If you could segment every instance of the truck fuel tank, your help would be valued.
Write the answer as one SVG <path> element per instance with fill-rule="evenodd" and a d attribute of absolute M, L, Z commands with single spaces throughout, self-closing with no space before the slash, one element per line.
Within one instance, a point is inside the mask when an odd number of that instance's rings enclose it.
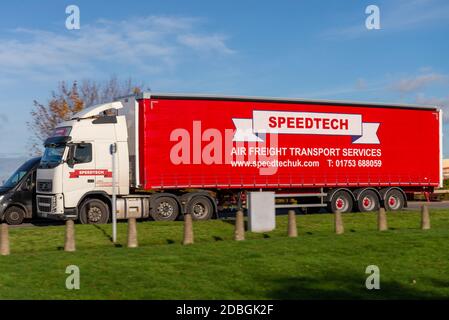
<path fill-rule="evenodd" d="M 131 197 L 125 197 L 117 199 L 117 219 L 138 218 L 148 218 L 150 209 L 149 206 L 149 198 L 142 196 L 135 196 Z"/>

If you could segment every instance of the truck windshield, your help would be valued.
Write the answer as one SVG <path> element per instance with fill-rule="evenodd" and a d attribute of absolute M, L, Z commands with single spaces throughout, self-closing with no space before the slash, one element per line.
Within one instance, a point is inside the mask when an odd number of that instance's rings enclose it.
<path fill-rule="evenodd" d="M 65 149 L 66 145 L 64 144 L 61 144 L 57 145 L 47 145 L 45 149 L 44 155 L 42 157 L 40 165 L 40 168 L 49 168 L 54 167 L 61 163 L 62 159 Z"/>

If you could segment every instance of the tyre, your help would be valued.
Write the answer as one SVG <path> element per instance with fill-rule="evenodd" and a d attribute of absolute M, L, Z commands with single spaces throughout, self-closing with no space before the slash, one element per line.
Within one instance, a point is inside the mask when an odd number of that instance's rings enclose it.
<path fill-rule="evenodd" d="M 357 206 L 360 212 L 369 212 L 378 210 L 380 206 L 380 201 L 378 195 L 372 190 L 363 190 L 360 194 L 357 202 Z"/>
<path fill-rule="evenodd" d="M 211 219 L 214 210 L 213 206 L 211 202 L 207 197 L 203 196 L 197 196 L 190 200 L 190 201 L 187 206 L 187 212 L 192 214 L 192 219 L 195 220 L 207 220 Z"/>
<path fill-rule="evenodd" d="M 347 192 L 342 190 L 335 193 L 332 199 L 329 203 L 329 210 L 333 213 L 339 211 L 343 213 L 351 212 L 353 208 L 353 200 L 351 195 Z"/>
<path fill-rule="evenodd" d="M 7 224 L 12 225 L 21 225 L 25 217 L 25 211 L 19 207 L 9 207 L 4 214 L 4 220 Z"/>
<path fill-rule="evenodd" d="M 151 207 L 150 213 L 151 217 L 156 221 L 175 221 L 179 214 L 179 205 L 175 198 L 169 197 L 163 197 L 165 196 L 157 198 L 154 202 L 152 209 Z"/>
<path fill-rule="evenodd" d="M 90 199 L 83 202 L 83 203 L 80 209 L 80 222 L 83 224 L 105 224 L 109 221 L 110 213 L 109 207 L 102 201 L 97 199 Z"/>
<path fill-rule="evenodd" d="M 404 208 L 405 204 L 405 200 L 404 196 L 400 190 L 396 189 L 392 189 L 386 193 L 384 202 L 385 204 L 385 209 L 389 211 L 396 211 L 401 210 Z"/>

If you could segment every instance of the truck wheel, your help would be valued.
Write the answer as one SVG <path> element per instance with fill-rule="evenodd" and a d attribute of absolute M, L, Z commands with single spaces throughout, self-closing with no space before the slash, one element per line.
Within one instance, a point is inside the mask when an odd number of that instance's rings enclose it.
<path fill-rule="evenodd" d="M 399 190 L 395 189 L 388 191 L 385 197 L 385 206 L 386 210 L 391 211 L 397 211 L 403 209 L 405 202 L 405 200 L 403 195 Z"/>
<path fill-rule="evenodd" d="M 6 210 L 6 211 L 4 215 L 4 219 L 8 225 L 18 225 L 22 224 L 23 221 L 25 216 L 25 211 L 22 209 L 18 207 L 11 207 Z"/>
<path fill-rule="evenodd" d="M 348 192 L 344 191 L 339 191 L 337 192 L 336 192 L 329 204 L 329 208 L 331 212 L 335 213 L 335 212 L 339 211 L 343 213 L 351 212 L 353 207 L 353 201 L 351 196 Z"/>
<path fill-rule="evenodd" d="M 156 221 L 175 221 L 179 214 L 179 209 L 178 202 L 174 198 L 168 197 L 158 197 L 154 202 L 154 206 L 150 212 L 151 217 Z"/>
<path fill-rule="evenodd" d="M 380 206 L 380 202 L 378 197 L 376 193 L 374 191 L 370 190 L 365 190 L 360 193 L 357 205 L 360 212 L 369 212 L 378 210 Z"/>
<path fill-rule="evenodd" d="M 107 224 L 110 215 L 109 208 L 103 201 L 96 199 L 89 199 L 82 204 L 80 211 L 80 222 L 83 224 Z"/>
<path fill-rule="evenodd" d="M 187 212 L 192 214 L 192 218 L 195 220 L 208 220 L 212 217 L 213 213 L 213 208 L 212 204 L 208 198 L 204 196 L 197 196 L 192 199 L 188 204 L 187 208 Z"/>

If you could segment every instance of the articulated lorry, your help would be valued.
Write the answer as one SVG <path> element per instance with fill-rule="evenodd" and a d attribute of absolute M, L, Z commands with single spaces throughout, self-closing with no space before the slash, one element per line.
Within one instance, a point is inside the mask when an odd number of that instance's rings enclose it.
<path fill-rule="evenodd" d="M 442 112 L 438 107 L 424 106 L 271 98 L 141 93 L 89 108 L 77 114 L 69 121 L 60 124 L 45 142 L 45 150 L 37 174 L 37 208 L 39 216 L 57 219 L 79 219 L 81 223 L 107 223 L 111 216 L 113 186 L 117 194 L 117 219 L 132 217 L 173 220 L 190 212 L 195 220 L 211 219 L 220 211 L 245 206 L 247 191 L 274 191 L 279 208 L 326 208 L 331 212 L 373 211 L 383 206 L 388 210 L 399 210 L 406 206 L 406 193 L 420 191 L 430 192 L 442 184 Z"/>

